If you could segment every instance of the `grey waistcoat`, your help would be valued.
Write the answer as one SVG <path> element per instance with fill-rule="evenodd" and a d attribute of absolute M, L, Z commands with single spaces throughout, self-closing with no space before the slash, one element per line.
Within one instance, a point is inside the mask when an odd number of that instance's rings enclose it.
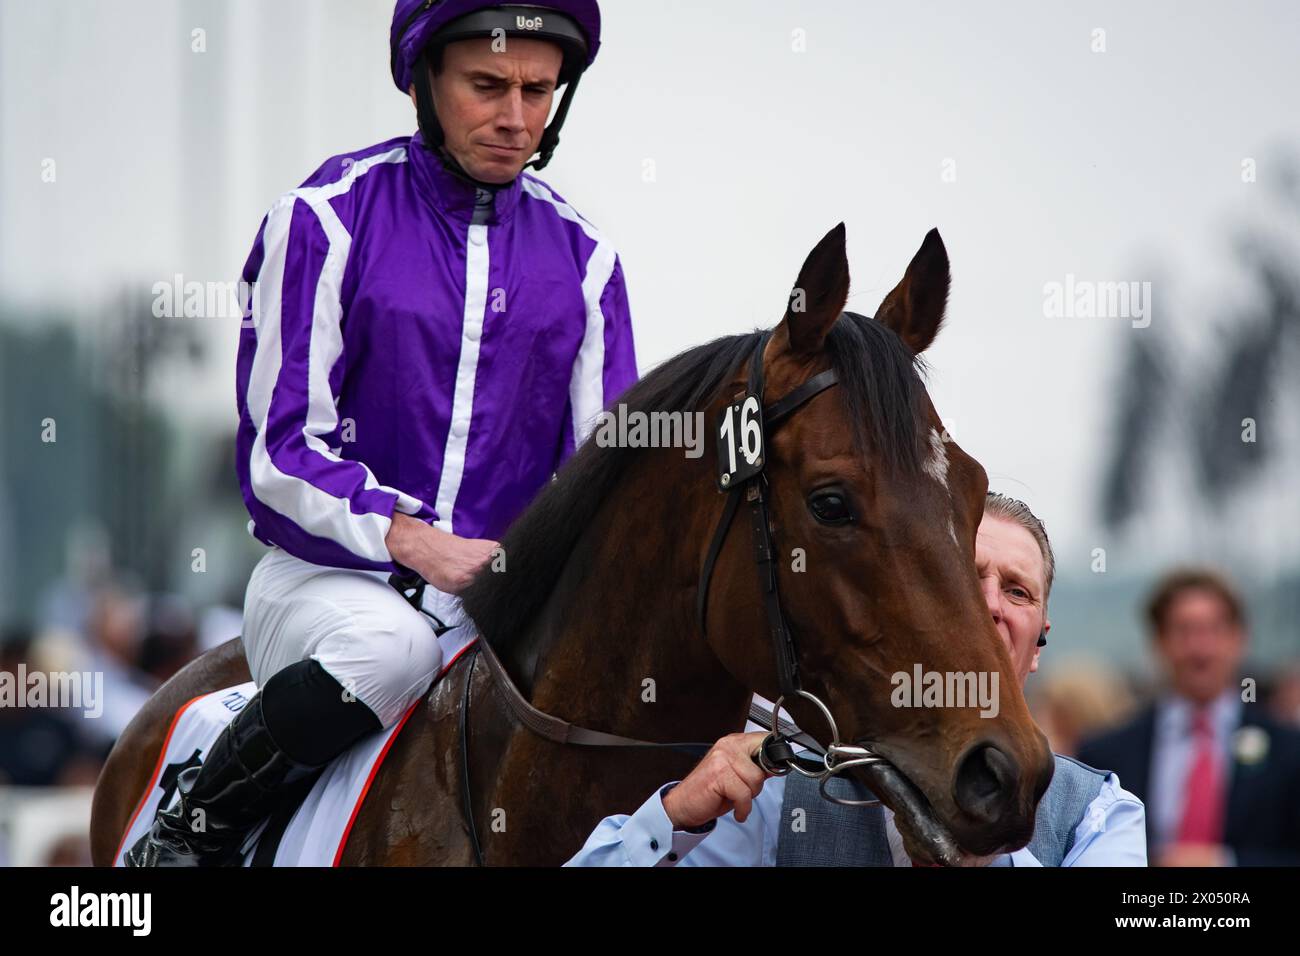
<path fill-rule="evenodd" d="M 846 807 L 821 799 L 818 781 L 793 773 L 786 777 L 776 857 L 776 866 L 893 866 L 881 807 Z M 1106 774 L 1070 758 L 1055 754 L 1055 771 L 1050 785 L 1038 804 L 1034 832 L 1027 848 L 1043 866 L 1059 866 L 1073 845 L 1075 831 L 1100 790 Z M 858 799 L 871 798 L 869 790 L 854 781 L 836 776 L 826 788 L 834 795 Z"/>

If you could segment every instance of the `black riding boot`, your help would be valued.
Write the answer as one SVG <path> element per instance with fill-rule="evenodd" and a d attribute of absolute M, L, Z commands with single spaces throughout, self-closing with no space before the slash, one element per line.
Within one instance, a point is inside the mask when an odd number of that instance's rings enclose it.
<path fill-rule="evenodd" d="M 231 866 L 241 864 L 240 848 L 250 832 L 273 811 L 286 788 L 307 778 L 363 737 L 382 728 L 380 721 L 366 705 L 350 694 L 314 660 L 301 661 L 275 674 L 219 735 L 200 766 L 185 769 L 177 776 L 178 802 L 169 810 L 159 810 L 150 832 L 141 837 L 124 858 L 127 866 Z"/>

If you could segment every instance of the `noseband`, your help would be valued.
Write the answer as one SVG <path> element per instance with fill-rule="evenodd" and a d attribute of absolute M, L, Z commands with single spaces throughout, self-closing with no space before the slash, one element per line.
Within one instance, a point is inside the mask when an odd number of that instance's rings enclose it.
<path fill-rule="evenodd" d="M 728 496 L 703 564 L 697 595 L 697 616 L 701 633 L 707 634 L 707 601 L 712 572 L 742 499 L 748 504 L 758 582 L 775 661 L 780 695 L 773 706 L 769 733 L 764 740 L 756 759 L 769 774 L 785 775 L 792 771 L 821 781 L 821 796 L 831 802 L 853 806 L 877 806 L 880 800 L 854 800 L 832 796 L 826 788 L 832 777 L 854 767 L 884 762 L 884 758 L 863 747 L 841 743 L 838 728 L 828 707 L 816 696 L 802 688 L 795 643 L 781 607 L 777 575 L 777 556 L 768 506 L 770 487 L 765 471 L 767 438 L 794 411 L 839 382 L 834 368 L 818 373 L 777 401 L 764 408 L 764 351 L 773 333 L 763 332 L 751 356 L 746 391 L 722 409 L 715 432 L 718 455 L 718 488 Z M 781 706 L 788 696 L 802 698 L 818 708 L 832 732 L 819 768 L 811 771 L 802 766 L 778 717 Z"/>

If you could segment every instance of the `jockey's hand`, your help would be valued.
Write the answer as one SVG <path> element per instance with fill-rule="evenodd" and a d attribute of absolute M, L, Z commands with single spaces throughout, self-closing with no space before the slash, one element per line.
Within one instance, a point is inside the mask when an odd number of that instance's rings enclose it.
<path fill-rule="evenodd" d="M 429 584 L 444 592 L 458 594 L 468 586 L 480 569 L 486 565 L 500 545 L 492 540 L 463 538 L 443 531 L 405 514 L 395 513 L 385 541 L 394 560 L 419 573 Z"/>
<path fill-rule="evenodd" d="M 699 827 L 733 810 L 737 821 L 743 823 L 750 814 L 753 798 L 758 795 L 769 775 L 753 760 L 766 735 L 765 731 L 744 734 L 731 734 L 719 740 L 689 775 L 663 798 L 664 808 L 675 829 Z"/>

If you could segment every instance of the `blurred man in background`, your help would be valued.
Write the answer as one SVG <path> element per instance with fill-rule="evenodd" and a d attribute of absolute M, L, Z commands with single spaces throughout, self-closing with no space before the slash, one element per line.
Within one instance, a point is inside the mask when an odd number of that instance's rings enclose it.
<path fill-rule="evenodd" d="M 1268 697 L 1267 704 L 1271 716 L 1284 725 L 1300 729 L 1300 664 L 1294 664 L 1283 669 L 1273 682 L 1272 690 Z"/>
<path fill-rule="evenodd" d="M 1169 691 L 1129 723 L 1080 747 L 1080 760 L 1113 769 L 1146 805 L 1152 865 L 1174 866 L 1300 865 L 1300 734 L 1268 717 L 1238 679 L 1248 637 L 1243 603 L 1233 587 L 1220 574 L 1204 569 L 1181 569 L 1170 574 L 1157 585 L 1148 603 L 1147 616 L 1155 651 L 1168 675 Z"/>

